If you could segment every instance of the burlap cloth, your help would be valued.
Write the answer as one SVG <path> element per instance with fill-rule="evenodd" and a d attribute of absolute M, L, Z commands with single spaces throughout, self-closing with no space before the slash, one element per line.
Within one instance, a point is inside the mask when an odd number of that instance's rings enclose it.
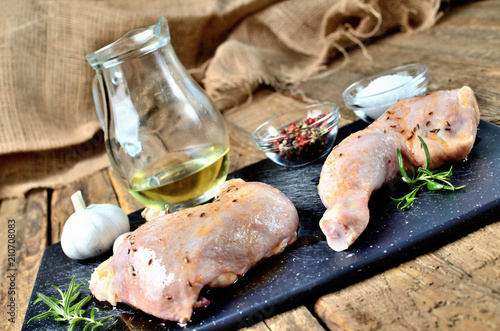
<path fill-rule="evenodd" d="M 441 0 L 151 0 L 147 1 L 127 0 L 123 1 L 27 0 L 3 0 L 0 27 L 1 36 L 0 65 L 0 199 L 22 195 L 30 189 L 38 187 L 57 188 L 110 165 L 103 147 L 103 135 L 94 108 L 91 86 L 94 73 L 84 56 L 112 42 L 134 27 L 153 25 L 160 15 L 168 19 L 174 48 L 178 56 L 189 71 L 223 110 L 245 101 L 259 85 L 264 84 L 279 90 L 292 87 L 299 82 L 321 72 L 334 56 L 345 52 L 349 46 L 363 47 L 362 42 L 368 38 L 377 37 L 392 31 L 413 32 L 431 27 L 440 16 Z"/>

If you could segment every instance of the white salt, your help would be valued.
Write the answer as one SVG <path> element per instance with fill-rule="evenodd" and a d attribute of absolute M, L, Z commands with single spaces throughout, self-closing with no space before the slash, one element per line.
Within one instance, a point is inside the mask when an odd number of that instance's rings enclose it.
<path fill-rule="evenodd" d="M 389 75 L 378 77 L 371 82 L 363 89 L 357 93 L 353 101 L 358 107 L 362 107 L 364 112 L 369 116 L 374 119 L 378 117 L 389 107 L 399 99 L 414 95 L 414 87 L 412 83 L 407 86 L 395 90 L 390 93 L 379 95 L 378 94 L 388 91 L 403 85 L 411 81 L 414 77 L 395 74 L 393 75 Z M 371 95 L 374 97 L 367 97 Z"/>
<path fill-rule="evenodd" d="M 413 77 L 400 75 L 394 74 L 396 75 L 390 75 L 382 76 L 377 78 L 371 82 L 362 90 L 357 93 L 356 97 L 364 97 L 381 93 L 395 88 L 405 84 L 413 79 Z M 378 96 L 374 97 L 371 103 L 375 102 L 378 104 L 382 104 L 387 99 L 393 99 L 393 94 L 400 94 L 395 91 L 387 96 Z M 403 88 L 402 90 L 408 90 Z M 378 98 L 381 99 L 374 100 Z"/>

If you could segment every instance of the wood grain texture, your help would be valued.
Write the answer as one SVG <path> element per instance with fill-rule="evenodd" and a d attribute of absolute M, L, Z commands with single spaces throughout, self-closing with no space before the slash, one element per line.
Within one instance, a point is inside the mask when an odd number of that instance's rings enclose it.
<path fill-rule="evenodd" d="M 241 331 L 268 331 L 270 330 L 264 322 L 265 321 L 263 321 L 246 328 L 244 328 L 238 329 Z"/>
<path fill-rule="evenodd" d="M 265 320 L 265 324 L 273 331 L 320 331 L 325 330 L 307 308 L 303 306 L 299 306 L 299 307 L 287 312 L 286 312 Z"/>
<path fill-rule="evenodd" d="M 21 330 L 24 318 L 43 253 L 48 243 L 48 233 L 47 220 L 48 216 L 47 191 L 40 189 L 30 191 L 24 198 L 2 200 L 0 207 L 0 239 L 2 243 L 0 250 L 0 260 L 1 264 L 0 275 L 2 282 L 2 294 L 0 298 L 0 303 L 2 308 L 0 324 L 4 330 Z M 15 250 L 14 255 L 15 261 L 9 260 L 8 241 L 8 220 L 15 220 Z M 15 303 L 15 316 L 7 315 L 7 305 L 13 298 Z M 8 321 L 8 318 L 14 318 L 13 322 Z M 16 262 L 10 266 L 8 262 Z M 12 275 L 16 277 L 7 278 Z"/>
<path fill-rule="evenodd" d="M 264 89 L 257 92 L 253 98 L 252 103 L 224 112 L 224 117 L 226 122 L 251 135 L 252 133 L 259 125 L 277 115 L 306 106 L 308 103 L 300 100 L 300 99 L 285 95 L 265 89 Z"/>
<path fill-rule="evenodd" d="M 494 223 L 442 248 L 373 277 L 365 281 L 320 298 L 315 305 L 315 311 L 330 329 L 349 330 L 433 330 L 453 328 L 460 330 L 496 330 L 500 324 L 499 260 L 500 256 L 500 249 L 497 244 L 500 236 L 500 223 Z M 477 242 L 488 243 L 478 247 Z"/>
<path fill-rule="evenodd" d="M 323 331 L 325 330 L 318 321 L 305 306 L 299 306 L 299 307 L 264 320 L 249 327 L 240 329 L 242 331 Z"/>

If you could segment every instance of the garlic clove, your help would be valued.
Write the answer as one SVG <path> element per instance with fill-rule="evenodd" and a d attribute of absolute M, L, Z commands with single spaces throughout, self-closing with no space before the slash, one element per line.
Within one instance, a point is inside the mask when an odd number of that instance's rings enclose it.
<path fill-rule="evenodd" d="M 126 232 L 122 234 L 114 241 L 113 248 L 113 253 L 114 255 L 117 250 L 117 249 L 120 245 L 124 243 L 127 237 L 130 233 L 131 232 Z"/>
<path fill-rule="evenodd" d="M 117 237 L 122 234 L 130 231 L 130 226 L 128 217 L 124 211 L 117 206 L 110 204 L 94 204 L 87 207 L 86 206 L 80 191 L 77 191 L 71 198 L 76 211 L 68 219 L 64 226 L 61 238 L 61 246 L 65 254 L 70 258 L 80 260 L 98 256 L 110 250 Z"/>
<path fill-rule="evenodd" d="M 167 206 L 167 209 L 165 210 L 159 211 L 154 209 L 146 208 L 141 212 L 141 216 L 147 221 L 150 221 L 158 217 L 163 216 L 171 212 L 169 210 Z"/>

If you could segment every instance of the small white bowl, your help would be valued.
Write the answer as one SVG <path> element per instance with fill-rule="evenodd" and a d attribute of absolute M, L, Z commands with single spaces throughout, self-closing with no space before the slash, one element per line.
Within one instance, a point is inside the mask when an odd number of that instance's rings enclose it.
<path fill-rule="evenodd" d="M 372 122 L 380 116 L 398 100 L 404 98 L 425 94 L 429 83 L 429 76 L 426 66 L 419 64 L 409 64 L 380 72 L 364 78 L 350 85 L 343 93 L 343 100 L 348 109 L 352 110 L 358 117 L 368 123 Z"/>
<path fill-rule="evenodd" d="M 308 164 L 326 155 L 332 149 L 338 130 L 338 123 L 340 119 L 340 115 L 336 104 L 328 102 L 323 102 L 281 114 L 260 125 L 253 133 L 252 137 L 256 146 L 270 159 L 277 164 L 288 167 L 296 167 Z M 294 128 L 290 128 L 293 123 Z"/>

